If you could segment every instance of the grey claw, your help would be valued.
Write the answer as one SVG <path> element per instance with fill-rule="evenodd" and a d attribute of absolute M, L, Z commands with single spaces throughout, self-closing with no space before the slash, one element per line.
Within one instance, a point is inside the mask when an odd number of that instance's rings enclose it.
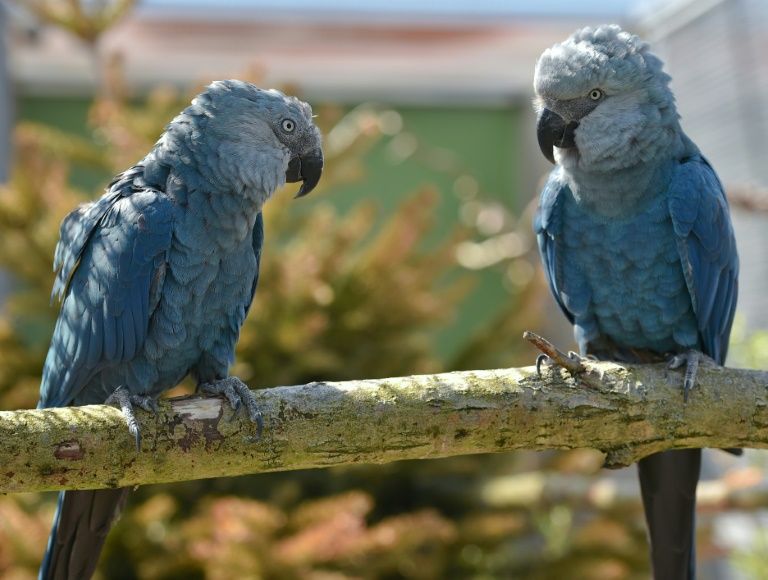
<path fill-rule="evenodd" d="M 684 355 L 675 355 L 670 360 L 668 364 L 668 369 L 677 369 L 681 367 L 686 363 L 687 357 Z"/>
<path fill-rule="evenodd" d="M 134 425 L 129 425 L 129 432 L 134 436 L 135 440 L 136 449 L 137 453 L 141 451 L 142 439 L 141 432 L 137 424 L 132 424 Z"/>
<path fill-rule="evenodd" d="M 673 369 L 681 368 L 685 363 L 685 372 L 683 386 L 683 394 L 684 402 L 688 403 L 690 391 L 694 388 L 697 373 L 702 354 L 695 350 L 691 350 L 684 353 L 678 354 L 673 357 L 668 364 L 668 368 Z"/>
<path fill-rule="evenodd" d="M 132 395 L 130 398 L 130 403 L 135 406 L 137 406 L 150 413 L 154 413 L 155 414 L 159 412 L 159 408 L 157 402 L 153 397 L 137 395 Z"/>
<path fill-rule="evenodd" d="M 541 364 L 550 364 L 551 359 L 548 355 L 544 354 L 537 355 L 535 366 L 536 364 L 536 371 L 539 378 L 541 377 Z"/>

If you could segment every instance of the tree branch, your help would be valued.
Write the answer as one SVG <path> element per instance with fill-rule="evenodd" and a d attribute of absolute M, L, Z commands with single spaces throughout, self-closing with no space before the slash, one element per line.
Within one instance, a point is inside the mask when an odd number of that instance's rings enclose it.
<path fill-rule="evenodd" d="M 622 467 L 654 452 L 677 447 L 768 447 L 768 372 L 717 368 L 703 363 L 688 403 L 682 401 L 682 374 L 660 365 L 621 366 L 611 363 L 583 361 L 584 370 L 574 379 L 565 369 L 545 365 L 540 378 L 533 367 L 279 387 L 255 392 L 266 420 L 263 436 L 257 440 L 255 426 L 238 416 L 219 398 L 185 397 L 162 401 L 158 416 L 138 411 L 144 446 L 139 454 L 118 410 L 108 405 L 0 412 L 0 492 L 11 492 L 127 486 L 276 471 L 526 449 L 534 450 L 591 447 L 605 452 L 607 467 Z"/>

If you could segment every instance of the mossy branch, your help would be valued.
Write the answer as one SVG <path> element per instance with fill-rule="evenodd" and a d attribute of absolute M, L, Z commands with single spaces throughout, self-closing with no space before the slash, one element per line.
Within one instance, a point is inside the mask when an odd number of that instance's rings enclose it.
<path fill-rule="evenodd" d="M 138 410 L 144 446 L 138 454 L 119 411 L 109 405 L 0 412 L 0 492 L 11 492 L 127 486 L 276 471 L 526 449 L 597 448 L 605 453 L 608 467 L 624 466 L 654 452 L 677 447 L 768 447 L 768 373 L 720 368 L 704 364 L 687 405 L 682 401 L 682 374 L 660 365 L 625 366 L 587 361 L 577 379 L 561 368 L 543 366 L 541 378 L 533 367 L 277 387 L 256 392 L 266 421 L 262 439 L 256 439 L 256 428 L 218 398 L 184 397 L 162 401 L 157 416 Z"/>

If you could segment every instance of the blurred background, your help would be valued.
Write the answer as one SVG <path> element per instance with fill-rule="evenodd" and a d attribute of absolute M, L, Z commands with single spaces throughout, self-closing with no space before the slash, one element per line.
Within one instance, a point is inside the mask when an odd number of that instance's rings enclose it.
<path fill-rule="evenodd" d="M 672 74 L 685 129 L 718 169 L 731 197 L 742 263 L 742 291 L 729 365 L 768 368 L 768 262 L 761 256 L 768 240 L 768 171 L 763 140 L 768 131 L 768 4 L 759 0 L 582 1 L 420 0 L 250 0 L 27 0 L 0 4 L 0 409 L 33 408 L 56 310 L 49 305 L 53 251 L 62 217 L 78 203 L 99 196 L 112 175 L 134 164 L 150 149 L 165 124 L 203 85 L 220 78 L 240 78 L 296 94 L 312 103 L 325 136 L 327 170 L 318 190 L 300 203 L 278 194 L 265 210 L 267 238 L 257 299 L 243 330 L 234 372 L 255 387 L 531 364 L 536 354 L 520 340 L 523 329 L 536 330 L 569 349 L 571 332 L 550 297 L 538 265 L 530 223 L 539 185 L 549 168 L 536 145 L 531 97 L 534 63 L 542 51 L 583 25 L 616 22 L 650 40 Z M 560 578 L 615 579 L 648 577 L 645 535 L 633 469 L 604 472 L 600 453 L 578 449 L 570 452 L 514 453 L 230 478 L 140 488 L 108 540 L 98 575 L 109 579 L 259 578 L 335 580 L 358 578 Z M 768 485 L 764 480 L 765 458 L 755 451 L 740 459 L 708 451 L 700 493 L 700 578 L 768 578 Z M 0 577 L 13 579 L 35 578 L 54 510 L 55 493 L 0 496 Z"/>

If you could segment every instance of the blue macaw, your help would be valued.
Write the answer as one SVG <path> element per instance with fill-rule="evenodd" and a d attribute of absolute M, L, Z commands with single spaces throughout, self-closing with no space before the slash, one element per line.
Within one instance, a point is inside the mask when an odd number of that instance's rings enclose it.
<path fill-rule="evenodd" d="M 241 405 L 261 428 L 261 417 L 254 397 L 245 384 L 228 374 L 238 336 L 256 290 L 264 234 L 261 210 L 268 198 L 286 182 L 303 182 L 298 195 L 308 194 L 320 180 L 323 164 L 320 132 L 313 123 L 310 105 L 275 90 L 263 90 L 239 80 L 215 81 L 169 124 L 151 152 L 135 166 L 116 177 L 100 200 L 83 205 L 64 218 L 56 251 L 54 295 L 63 300 L 43 372 L 39 408 L 112 402 L 119 404 L 139 447 L 141 437 L 133 413 L 134 404 L 151 411 L 158 396 L 190 374 L 204 393 L 224 395 L 235 408 Z M 61 492 L 48 548 L 40 572 L 40 579 L 84 579 L 92 576 L 105 538 L 127 497 L 127 489 Z"/>
<path fill-rule="evenodd" d="M 681 128 L 672 92 L 661 62 L 639 38 L 612 24 L 581 30 L 544 52 L 537 63 L 534 82 L 538 112 L 537 134 L 542 153 L 555 165 L 542 192 L 534 226 L 546 275 L 555 300 L 572 324 L 581 355 L 630 362 L 670 361 L 671 367 L 686 366 L 683 388 L 685 400 L 694 384 L 697 367 L 703 353 L 723 365 L 737 299 L 738 256 L 726 198 L 717 174 Z M 682 449 L 656 454 L 639 461 L 639 476 L 649 534 L 653 572 L 656 579 L 679 579 L 695 577 L 694 517 L 696 488 L 700 471 L 701 449 Z"/>

